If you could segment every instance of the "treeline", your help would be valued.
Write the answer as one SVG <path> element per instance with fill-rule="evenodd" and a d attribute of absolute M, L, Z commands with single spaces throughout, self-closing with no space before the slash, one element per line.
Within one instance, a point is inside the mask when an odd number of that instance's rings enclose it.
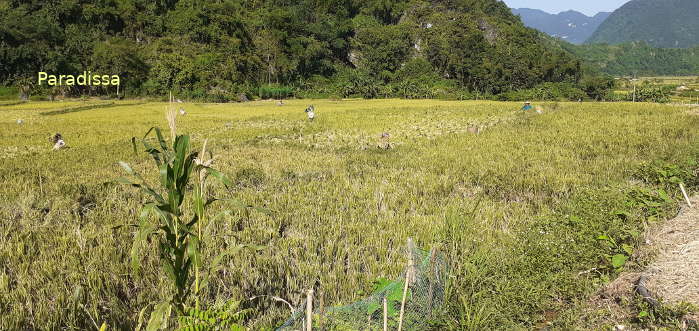
<path fill-rule="evenodd" d="M 644 42 L 633 42 L 619 45 L 596 44 L 578 46 L 566 43 L 562 43 L 563 48 L 587 62 L 597 67 L 606 73 L 617 76 L 676 76 L 699 75 L 699 46 L 685 49 L 671 48 L 655 48 Z"/>
<path fill-rule="evenodd" d="M 98 87 L 71 88 L 59 87 L 47 89 L 36 85 L 37 73 L 75 74 L 87 71 L 103 74 L 118 74 L 121 78 L 121 92 L 128 96 L 161 96 L 172 92 L 184 98 L 212 101 L 228 101 L 260 96 L 264 90 L 267 96 L 283 97 L 293 93 L 298 96 L 381 97 L 423 98 L 428 97 L 463 98 L 514 95 L 513 91 L 530 90 L 553 83 L 574 89 L 574 97 L 595 97 L 585 92 L 583 72 L 580 61 L 564 50 L 551 46 L 533 30 L 524 27 L 504 3 L 494 0 L 325 0 L 260 0 L 240 1 L 166 0 L 50 1 L 32 0 L 0 0 L 0 85 L 19 87 L 27 93 L 61 94 L 68 95 L 116 93 L 115 89 Z"/>

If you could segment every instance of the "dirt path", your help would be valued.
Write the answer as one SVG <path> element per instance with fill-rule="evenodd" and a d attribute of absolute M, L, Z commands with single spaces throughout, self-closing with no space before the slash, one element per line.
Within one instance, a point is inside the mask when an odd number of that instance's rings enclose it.
<path fill-rule="evenodd" d="M 655 296 L 670 304 L 686 302 L 699 306 L 699 195 L 692 198 L 693 208 L 684 207 L 676 218 L 667 222 L 660 228 L 649 232 L 646 237 L 649 249 L 658 253 L 643 274 L 648 277 L 647 288 Z"/>

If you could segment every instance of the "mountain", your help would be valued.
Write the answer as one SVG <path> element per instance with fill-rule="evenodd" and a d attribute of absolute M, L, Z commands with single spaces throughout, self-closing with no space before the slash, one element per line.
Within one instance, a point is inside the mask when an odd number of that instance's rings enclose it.
<path fill-rule="evenodd" d="M 573 10 L 562 12 L 558 14 L 551 14 L 541 10 L 525 8 L 512 9 L 512 12 L 520 17 L 523 23 L 527 26 L 538 30 L 548 34 L 554 37 L 560 38 L 574 44 L 581 44 L 586 41 L 607 18 L 611 13 L 605 12 L 601 12 L 592 17 L 587 16 L 583 14 Z"/>
<path fill-rule="evenodd" d="M 587 43 L 600 43 L 617 44 L 634 41 L 644 41 L 655 47 L 678 48 L 686 48 L 699 45 L 699 0 L 632 0 L 614 12 L 587 41 Z"/>

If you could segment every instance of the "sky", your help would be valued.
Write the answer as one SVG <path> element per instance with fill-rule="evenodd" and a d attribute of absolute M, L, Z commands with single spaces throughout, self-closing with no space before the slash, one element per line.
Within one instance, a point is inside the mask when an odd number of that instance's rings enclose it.
<path fill-rule="evenodd" d="M 539 9 L 554 14 L 568 10 L 575 10 L 591 16 L 603 11 L 612 12 L 631 0 L 503 0 L 510 8 L 526 8 Z"/>

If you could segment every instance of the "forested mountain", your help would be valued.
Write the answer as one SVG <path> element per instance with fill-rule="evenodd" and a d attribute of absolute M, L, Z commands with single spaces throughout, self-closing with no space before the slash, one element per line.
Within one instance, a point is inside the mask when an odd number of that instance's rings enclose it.
<path fill-rule="evenodd" d="M 574 44 L 582 44 L 593 34 L 600 25 L 611 13 L 605 12 L 601 12 L 592 17 L 587 16 L 579 12 L 571 10 L 555 14 L 551 14 L 538 9 L 520 8 L 518 9 L 511 9 L 513 13 L 521 17 L 523 23 L 527 26 L 536 29 L 554 37 L 559 38 Z"/>
<path fill-rule="evenodd" d="M 201 0 L 64 0 L 0 0 L 0 84 L 33 84 L 39 71 L 59 74 L 78 74 L 85 70 L 107 74 L 118 74 L 128 95 L 163 95 L 171 91 L 187 97 L 227 100 L 263 85 L 275 84 L 324 93 L 338 90 L 343 96 L 358 95 L 368 97 L 397 94 L 407 97 L 447 90 L 495 94 L 516 89 L 529 88 L 544 82 L 577 82 L 581 76 L 580 62 L 562 50 L 549 47 L 536 32 L 525 27 L 503 2 L 495 0 L 330 0 L 326 1 L 308 0 L 205 1 Z"/>
<path fill-rule="evenodd" d="M 655 47 L 680 48 L 685 48 L 699 45 L 699 0 L 632 0 L 614 12 L 598 29 L 586 43 L 603 43 L 616 44 L 637 41 L 644 41 Z"/>
<path fill-rule="evenodd" d="M 634 42 L 616 45 L 599 44 L 589 45 L 575 45 L 562 43 L 562 47 L 606 73 L 616 76 L 670 76 L 699 75 L 699 46 L 685 49 L 669 48 L 659 48 L 653 47 L 644 42 Z"/>

